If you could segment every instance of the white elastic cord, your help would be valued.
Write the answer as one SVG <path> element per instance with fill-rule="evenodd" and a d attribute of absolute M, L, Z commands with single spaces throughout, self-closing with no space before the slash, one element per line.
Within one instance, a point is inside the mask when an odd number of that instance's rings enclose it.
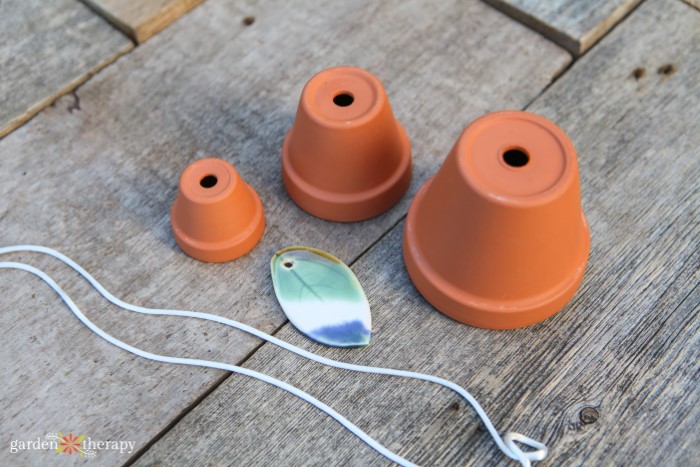
<path fill-rule="evenodd" d="M 7 247 L 0 247 L 0 254 L 16 252 L 37 252 L 49 255 L 65 263 L 86 279 L 102 296 L 115 305 L 128 310 L 145 314 L 188 317 L 202 319 L 219 323 L 244 331 L 301 356 L 325 365 L 337 368 L 367 373 L 399 376 L 432 382 L 453 390 L 469 402 L 481 419 L 501 451 L 510 458 L 518 461 L 524 466 L 530 466 L 531 462 L 543 460 L 547 456 L 548 450 L 544 444 L 518 433 L 508 433 L 502 439 L 481 406 L 471 394 L 457 384 L 439 377 L 414 372 L 357 365 L 341 362 L 316 355 L 242 323 L 220 316 L 201 312 L 147 308 L 127 303 L 117 298 L 108 291 L 90 274 L 71 259 L 57 251 L 47 247 L 32 245 L 19 245 Z M 14 262 L 0 262 L 0 268 L 20 269 L 34 274 L 42 279 L 58 294 L 80 321 L 99 336 L 116 346 L 141 357 L 157 361 L 214 368 L 241 374 L 255 378 L 280 388 L 306 401 L 333 418 L 375 450 L 392 461 L 404 466 L 415 465 L 387 449 L 333 409 L 302 390 L 267 375 L 245 368 L 213 361 L 163 356 L 144 351 L 129 345 L 111 336 L 91 322 L 78 308 L 68 295 L 44 272 L 27 264 Z M 534 451 L 524 451 L 517 446 L 516 442 L 534 448 Z"/>

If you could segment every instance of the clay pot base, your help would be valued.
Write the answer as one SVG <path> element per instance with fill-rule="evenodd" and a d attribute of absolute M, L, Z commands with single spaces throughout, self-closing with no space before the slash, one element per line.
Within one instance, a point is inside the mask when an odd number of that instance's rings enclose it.
<path fill-rule="evenodd" d="M 360 221 L 379 215 L 397 203 L 409 187 L 412 167 L 410 141 L 404 129 L 394 117 L 385 91 L 380 81 L 369 72 L 355 67 L 335 67 L 320 72 L 308 81 L 302 93 L 293 126 L 286 135 L 282 148 L 282 165 L 283 181 L 288 194 L 297 205 L 312 215 L 328 220 L 342 222 Z"/>
<path fill-rule="evenodd" d="M 307 182 L 296 172 L 293 166 L 289 161 L 289 142 L 293 128 L 286 135 L 282 148 L 283 182 L 287 191 L 297 205 L 312 215 L 324 219 L 339 222 L 351 222 L 363 220 L 378 216 L 397 203 L 404 195 L 410 184 L 412 170 L 410 141 L 403 126 L 396 122 L 401 144 L 401 163 L 392 176 L 383 183 L 369 190 L 357 193 L 336 193 L 318 188 Z"/>
<path fill-rule="evenodd" d="M 574 294 L 582 279 L 590 248 L 589 230 L 581 208 L 579 181 L 575 149 L 563 131 L 545 118 L 527 112 L 505 111 L 485 115 L 468 126 L 457 141 L 439 171 L 419 191 L 410 206 L 405 226 L 403 252 L 407 270 L 417 289 L 438 310 L 459 321 L 482 328 L 507 329 L 523 327 L 544 320 L 562 308 Z"/>
<path fill-rule="evenodd" d="M 414 221 L 415 213 L 409 210 L 403 240 L 403 254 L 406 268 L 414 284 L 423 297 L 442 313 L 460 322 L 481 328 L 506 330 L 525 327 L 545 320 L 564 307 L 575 293 L 583 278 L 590 249 L 590 241 L 587 221 L 582 213 L 582 230 L 581 234 L 585 241 L 580 251 L 578 262 L 581 266 L 569 276 L 563 278 L 559 286 L 539 295 L 523 300 L 506 302 L 478 297 L 456 287 L 440 276 L 427 262 L 415 238 L 415 232 L 407 227 Z M 432 178 L 418 191 L 413 202 L 420 202 Z"/>
<path fill-rule="evenodd" d="M 190 256 L 201 261 L 210 262 L 223 262 L 235 259 L 247 253 L 257 244 L 262 236 L 265 225 L 262 203 L 255 190 L 242 180 L 231 164 L 221 159 L 207 158 L 195 162 L 186 168 L 180 178 L 178 195 L 171 211 L 171 225 L 176 240 L 181 249 Z"/>

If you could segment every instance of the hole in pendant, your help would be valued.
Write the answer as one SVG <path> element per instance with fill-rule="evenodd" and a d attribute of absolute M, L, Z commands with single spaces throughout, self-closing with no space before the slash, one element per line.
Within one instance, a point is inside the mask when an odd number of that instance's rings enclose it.
<path fill-rule="evenodd" d="M 212 175 L 207 175 L 200 180 L 200 185 L 204 188 L 211 188 L 215 186 L 217 184 L 218 180 L 216 176 Z"/>
<path fill-rule="evenodd" d="M 294 264 L 294 262 L 290 260 L 286 260 L 283 262 L 283 266 L 288 269 L 292 268 L 292 267 Z"/>
<path fill-rule="evenodd" d="M 529 161 L 529 157 L 527 153 L 523 150 L 519 149 L 510 149 L 503 154 L 503 158 L 506 164 L 513 167 L 521 167 L 526 165 Z"/>
<path fill-rule="evenodd" d="M 333 99 L 334 104 L 340 107 L 345 107 L 349 106 L 354 102 L 354 98 L 351 94 L 344 92 L 335 96 Z"/>

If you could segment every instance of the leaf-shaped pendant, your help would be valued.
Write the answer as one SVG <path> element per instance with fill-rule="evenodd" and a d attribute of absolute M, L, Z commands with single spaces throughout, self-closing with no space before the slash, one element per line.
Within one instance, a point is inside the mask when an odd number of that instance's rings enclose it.
<path fill-rule="evenodd" d="M 329 346 L 346 348 L 368 346 L 371 335 L 371 318 L 369 304 L 360 283 L 350 268 L 337 258 L 323 251 L 307 247 L 296 246 L 279 250 L 271 259 L 271 271 L 275 292 L 281 306 L 291 323 L 301 332 L 313 340 Z"/>

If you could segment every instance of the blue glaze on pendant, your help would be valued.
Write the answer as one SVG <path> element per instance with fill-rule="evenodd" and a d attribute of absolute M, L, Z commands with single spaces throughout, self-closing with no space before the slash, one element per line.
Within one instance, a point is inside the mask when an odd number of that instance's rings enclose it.
<path fill-rule="evenodd" d="M 337 325 L 332 325 L 323 327 L 310 332 L 309 337 L 319 342 L 333 342 L 336 347 L 348 347 L 365 346 L 369 344 L 371 336 L 371 330 L 367 328 L 361 320 L 347 322 Z"/>

